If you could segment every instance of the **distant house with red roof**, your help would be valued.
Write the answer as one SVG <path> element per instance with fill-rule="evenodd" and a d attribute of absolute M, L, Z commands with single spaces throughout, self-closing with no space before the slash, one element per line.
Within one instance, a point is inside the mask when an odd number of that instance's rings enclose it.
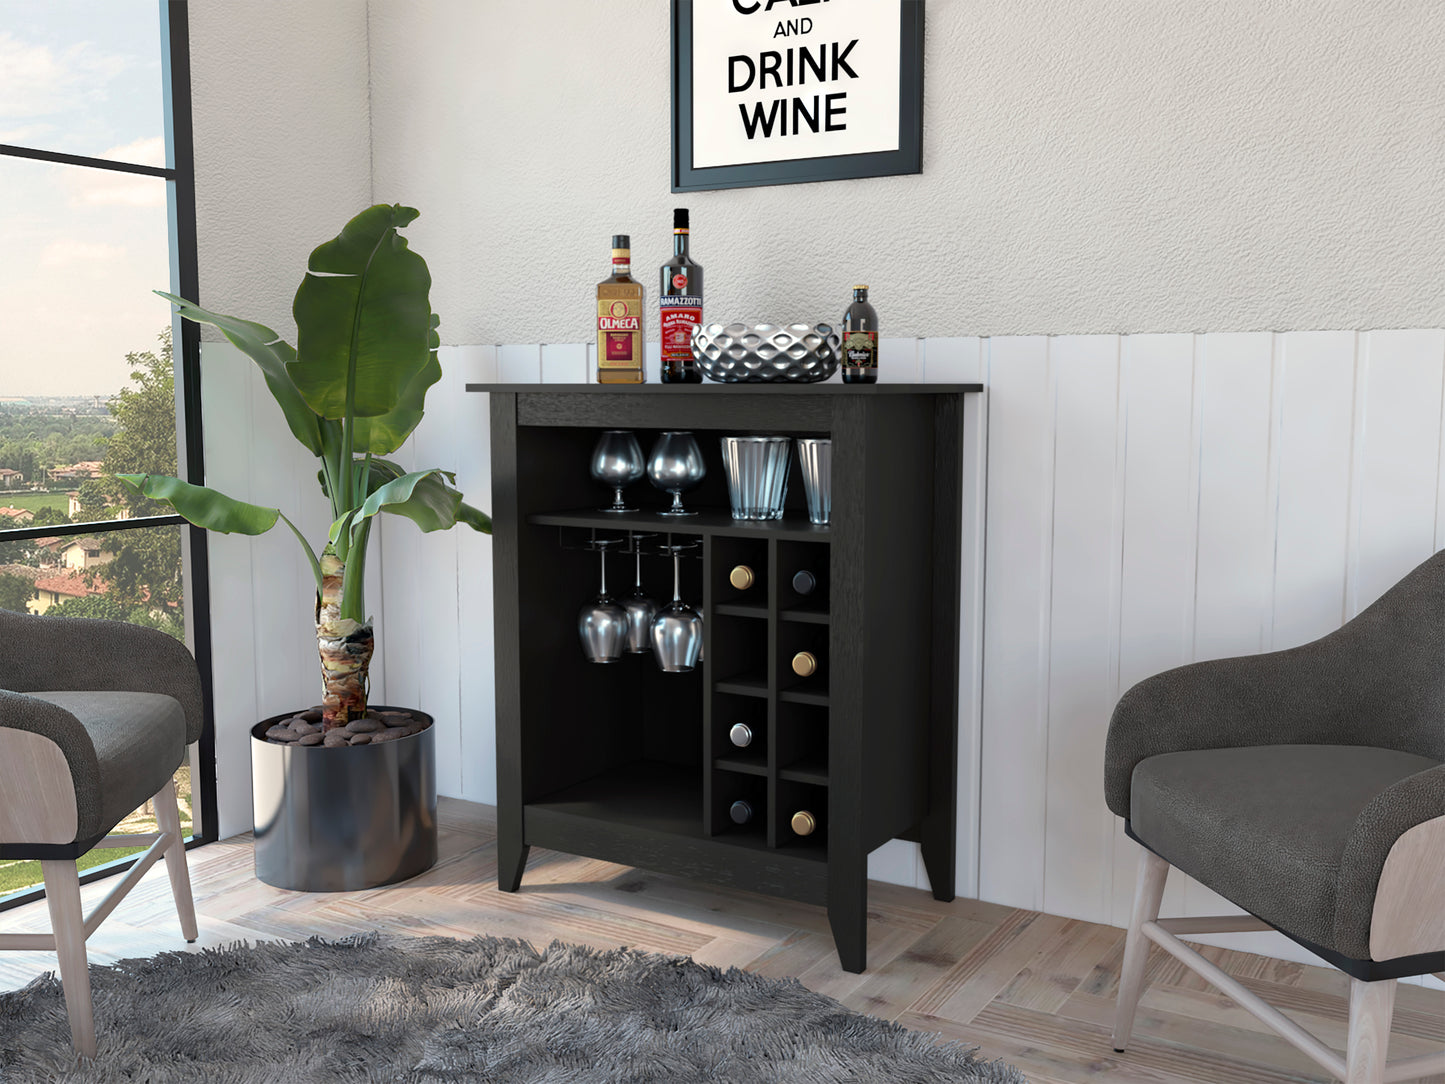
<path fill-rule="evenodd" d="M 34 513 L 29 510 L 6 506 L 0 508 L 0 529 L 15 528 L 30 523 L 34 518 Z"/>
<path fill-rule="evenodd" d="M 51 481 L 76 481 L 103 477 L 103 463 L 99 461 L 83 461 L 67 466 L 60 466 L 49 469 L 46 473 Z"/>
<path fill-rule="evenodd" d="M 50 548 L 59 558 L 59 564 L 68 569 L 81 570 L 104 564 L 114 559 L 115 553 L 104 549 L 99 539 L 90 536 L 80 537 L 73 536 L 59 539 Z"/>
<path fill-rule="evenodd" d="M 29 604 L 30 613 L 43 615 L 52 607 L 69 599 L 104 594 L 109 585 L 97 578 L 93 584 L 87 584 L 84 576 L 78 571 L 69 570 L 62 572 L 50 572 L 35 579 L 36 599 Z"/>
<path fill-rule="evenodd" d="M 0 468 L 0 488 L 9 489 L 15 488 L 24 482 L 24 475 L 20 471 L 8 468 Z"/>
<path fill-rule="evenodd" d="M 81 570 L 104 564 L 114 559 L 114 552 L 104 549 L 100 540 L 90 536 L 67 536 L 63 537 L 48 537 L 34 540 L 34 545 L 41 553 L 40 564 L 44 566 Z"/>

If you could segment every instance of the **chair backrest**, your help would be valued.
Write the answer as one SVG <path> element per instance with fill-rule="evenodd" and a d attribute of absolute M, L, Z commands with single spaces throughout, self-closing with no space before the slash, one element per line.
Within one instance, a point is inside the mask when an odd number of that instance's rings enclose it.
<path fill-rule="evenodd" d="M 1415 568 L 1375 602 L 1319 644 L 1328 647 L 1327 659 L 1334 665 L 1357 669 L 1352 708 L 1358 715 L 1358 727 L 1374 744 L 1445 761 L 1445 549 Z"/>
<path fill-rule="evenodd" d="M 0 689 L 22 694 L 43 691 L 116 691 L 153 692 L 172 696 L 181 704 L 187 718 L 187 742 L 195 742 L 201 735 L 204 719 L 202 688 L 196 664 L 187 647 L 164 633 L 124 622 L 96 619 L 37 616 L 0 610 Z"/>

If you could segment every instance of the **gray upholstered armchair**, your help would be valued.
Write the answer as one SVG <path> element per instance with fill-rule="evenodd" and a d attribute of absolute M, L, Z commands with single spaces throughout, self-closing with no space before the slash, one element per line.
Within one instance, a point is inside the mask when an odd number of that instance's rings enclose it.
<path fill-rule="evenodd" d="M 40 860 L 52 924 L 52 934 L 0 934 L 0 949 L 56 950 L 74 1045 L 78 1053 L 92 1058 L 96 1051 L 85 943 L 92 932 L 153 863 L 164 853 L 184 937 L 194 942 L 197 928 L 172 776 L 185 757 L 187 745 L 200 737 L 203 721 L 201 685 L 195 661 L 185 647 L 162 633 L 113 621 L 37 617 L 0 610 L 0 859 Z M 83 916 L 75 859 L 95 847 L 148 844 L 150 848 L 89 917 Z M 111 835 L 113 829 L 129 814 L 153 797 L 159 832 L 153 835 Z"/>
<path fill-rule="evenodd" d="M 1397 978 L 1445 970 L 1445 557 L 1444 550 L 1414 570 L 1369 608 L 1329 636 L 1287 651 L 1187 665 L 1147 679 L 1125 693 L 1111 719 L 1105 759 L 1106 801 L 1143 849 L 1119 991 L 1113 1046 L 1126 1047 L 1141 990 L 1150 940 L 1160 945 L 1349 1084 L 1377 1084 L 1445 1071 L 1445 1054 L 1384 1066 Z M 1177 934 L 1269 929 L 1281 931 L 1352 977 L 1348 1048 L 1343 1058 L 1182 943 Z M 1178 867 L 1255 917 L 1157 919 L 1169 867 Z"/>

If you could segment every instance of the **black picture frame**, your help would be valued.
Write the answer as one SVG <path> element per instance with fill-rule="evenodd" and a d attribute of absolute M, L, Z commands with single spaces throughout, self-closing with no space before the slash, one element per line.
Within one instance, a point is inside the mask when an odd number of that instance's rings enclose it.
<path fill-rule="evenodd" d="M 899 127 L 898 150 L 701 168 L 692 167 L 693 137 L 693 83 L 692 60 L 693 0 L 671 0 L 672 192 L 686 192 L 922 173 L 924 65 L 924 0 L 901 0 Z"/>

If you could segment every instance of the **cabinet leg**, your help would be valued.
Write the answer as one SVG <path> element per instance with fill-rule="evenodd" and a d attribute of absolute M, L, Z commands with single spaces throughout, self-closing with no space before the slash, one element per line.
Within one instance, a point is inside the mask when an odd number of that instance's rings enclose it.
<path fill-rule="evenodd" d="M 924 819 L 920 834 L 921 853 L 934 899 L 944 902 L 952 902 L 955 897 L 956 861 L 955 828 L 952 823 L 944 823 L 944 818 L 936 813 Z"/>
<path fill-rule="evenodd" d="M 865 971 L 867 951 L 867 893 L 866 866 L 850 877 L 830 877 L 827 906 L 829 921 L 841 965 L 844 971 L 857 974 Z"/>
<path fill-rule="evenodd" d="M 505 892 L 515 892 L 519 890 L 531 846 L 522 843 L 519 836 L 513 837 L 511 833 L 499 833 L 497 842 L 498 856 L 498 889 Z"/>

